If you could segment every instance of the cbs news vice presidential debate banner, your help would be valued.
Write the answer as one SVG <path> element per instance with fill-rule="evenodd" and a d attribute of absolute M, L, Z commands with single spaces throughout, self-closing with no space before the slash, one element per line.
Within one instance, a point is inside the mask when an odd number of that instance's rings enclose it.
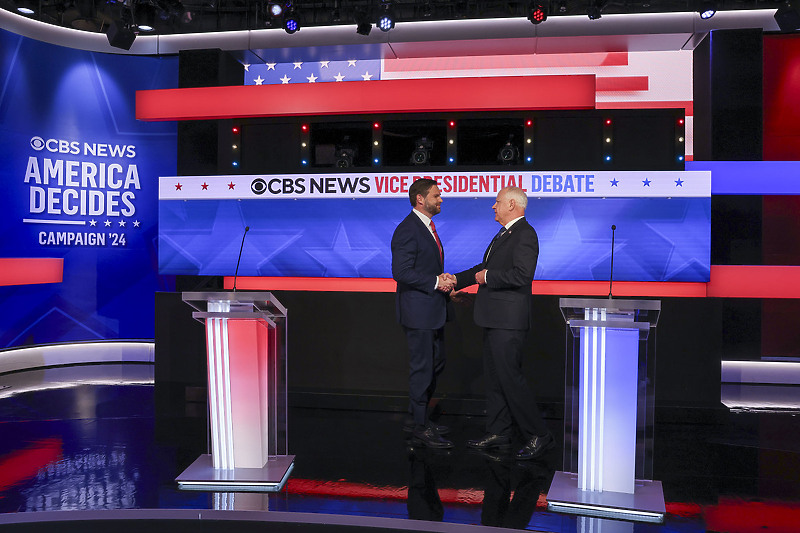
<path fill-rule="evenodd" d="M 414 180 L 425 176 L 436 180 L 443 197 L 441 212 L 433 218 L 445 249 L 445 271 L 456 272 L 479 263 L 490 240 L 499 229 L 492 208 L 497 193 L 503 186 L 514 185 L 526 189 L 529 200 L 526 216 L 539 235 L 540 252 L 535 279 L 558 280 L 608 280 L 610 272 L 612 225 L 616 226 L 614 265 L 614 280 L 707 282 L 710 274 L 710 210 L 711 175 L 708 171 L 614 172 L 530 172 L 500 171 L 476 173 L 352 174 L 253 175 L 162 177 L 159 181 L 159 271 L 166 274 L 233 275 L 245 228 L 251 228 L 245 237 L 239 276 L 391 277 L 391 236 L 398 223 L 411 211 L 407 190 Z"/>
<path fill-rule="evenodd" d="M 63 257 L 63 283 L 0 287 L 0 347 L 67 341 L 153 337 L 153 294 L 159 287 L 156 267 L 157 205 L 157 176 L 175 172 L 175 123 L 138 123 L 134 116 L 135 89 L 177 87 L 177 58 L 144 58 L 86 52 L 50 45 L 0 30 L 0 150 L 2 154 L 0 212 L 0 257 Z"/>

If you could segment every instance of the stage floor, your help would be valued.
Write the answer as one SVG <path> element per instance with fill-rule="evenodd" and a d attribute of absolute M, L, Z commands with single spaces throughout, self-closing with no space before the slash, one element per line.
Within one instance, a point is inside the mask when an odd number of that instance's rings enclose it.
<path fill-rule="evenodd" d="M 289 451 L 296 456 L 294 470 L 283 492 L 266 494 L 212 493 L 179 490 L 174 478 L 206 450 L 206 419 L 196 412 L 181 416 L 156 416 L 151 364 L 81 366 L 22 372 L 0 376 L 0 513 L 76 510 L 127 509 L 205 509 L 274 511 L 410 519 L 559 532 L 598 531 L 692 532 L 709 531 L 798 531 L 800 519 L 800 418 L 792 413 L 736 413 L 694 420 L 656 420 L 654 477 L 663 483 L 667 512 L 665 524 L 603 523 L 547 511 L 545 496 L 554 472 L 561 468 L 561 420 L 549 421 L 560 445 L 538 461 L 516 461 L 509 455 L 476 453 L 465 448 L 466 439 L 482 435 L 482 418 L 442 414 L 437 421 L 450 427 L 455 450 L 437 451 L 412 446 L 403 431 L 401 413 L 302 408 L 289 409 Z"/>

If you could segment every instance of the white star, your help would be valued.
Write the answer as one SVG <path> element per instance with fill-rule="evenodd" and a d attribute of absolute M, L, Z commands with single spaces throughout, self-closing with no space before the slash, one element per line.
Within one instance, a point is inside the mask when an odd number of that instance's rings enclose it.
<path fill-rule="evenodd" d="M 96 220 L 92 220 L 94 219 L 90 220 L 90 226 L 96 226 L 97 223 Z"/>
<path fill-rule="evenodd" d="M 307 77 L 307 79 L 309 82 L 310 83 L 315 83 L 315 82 L 318 78 L 312 72 L 311 76 Z"/>
<path fill-rule="evenodd" d="M 370 81 L 373 75 L 369 74 L 369 73 L 367 70 L 364 75 L 362 75 L 363 80 L 366 81 Z"/>
<path fill-rule="evenodd" d="M 108 220 L 107 219 L 104 223 L 105 226 L 107 227 L 111 226 L 111 222 Z"/>
<path fill-rule="evenodd" d="M 353 59 L 352 60 L 348 60 L 348 67 L 352 67 L 356 66 L 356 64 L 357 60 Z"/>
<path fill-rule="evenodd" d="M 138 227 L 140 226 L 140 222 L 138 220 L 134 220 L 133 223 L 134 227 Z"/>
<path fill-rule="evenodd" d="M 124 220 L 120 220 L 119 223 L 120 227 L 125 227 L 126 223 L 126 221 Z"/>
<path fill-rule="evenodd" d="M 333 78 L 335 78 L 337 82 L 342 82 L 345 76 L 341 75 L 341 73 L 339 73 Z"/>
<path fill-rule="evenodd" d="M 260 75 L 254 80 L 254 81 L 256 85 L 262 85 L 264 80 Z"/>
<path fill-rule="evenodd" d="M 293 63 L 294 67 L 294 69 L 301 69 L 302 65 L 302 62 L 298 61 Z"/>
<path fill-rule="evenodd" d="M 268 70 L 275 70 L 276 63 L 266 63 L 267 69 Z"/>
<path fill-rule="evenodd" d="M 320 61 L 321 68 L 328 68 L 329 66 L 329 62 L 331 61 Z"/>
<path fill-rule="evenodd" d="M 280 78 L 282 84 L 288 84 L 291 78 L 287 77 L 289 76 L 284 75 L 284 77 Z"/>
<path fill-rule="evenodd" d="M 249 72 L 249 69 L 250 65 L 248 64 L 243 64 L 244 70 L 247 72 Z"/>

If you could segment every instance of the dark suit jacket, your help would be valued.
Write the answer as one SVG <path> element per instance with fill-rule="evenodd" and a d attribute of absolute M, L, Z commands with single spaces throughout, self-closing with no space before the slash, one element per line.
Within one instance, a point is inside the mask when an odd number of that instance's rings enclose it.
<path fill-rule="evenodd" d="M 403 326 L 418 329 L 437 329 L 443 327 L 451 307 L 448 296 L 434 288 L 436 276 L 443 273 L 443 262 L 437 245 L 429 230 L 416 214 L 411 212 L 396 228 L 391 241 L 392 261 L 392 275 L 397 284 L 396 303 L 397 319 Z"/>
<path fill-rule="evenodd" d="M 488 269 L 487 284 L 479 287 L 474 306 L 474 320 L 478 326 L 487 328 L 510 329 L 528 329 L 530 325 L 531 286 L 537 264 L 539 248 L 537 234 L 524 217 L 514 223 L 509 231 L 497 238 L 484 255 L 484 260 L 470 269 L 456 274 L 458 282 L 455 288 L 459 290 L 475 283 L 475 274 L 484 268 Z"/>

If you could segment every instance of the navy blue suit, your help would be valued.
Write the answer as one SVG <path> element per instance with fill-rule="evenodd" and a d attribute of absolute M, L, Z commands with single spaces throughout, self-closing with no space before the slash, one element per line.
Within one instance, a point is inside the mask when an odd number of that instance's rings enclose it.
<path fill-rule="evenodd" d="M 444 326 L 449 314 L 451 304 L 447 295 L 435 289 L 436 277 L 443 272 L 443 258 L 440 254 L 436 241 L 426 226 L 416 214 L 411 212 L 396 228 L 391 241 L 392 259 L 392 276 L 397 283 L 396 296 L 396 309 L 398 322 L 403 326 L 408 341 L 410 366 L 409 383 L 409 410 L 417 427 L 427 424 L 427 407 L 435 391 L 437 378 L 444 369 L 446 359 L 444 349 Z"/>
<path fill-rule="evenodd" d="M 513 425 L 517 426 L 526 440 L 547 433 L 547 429 L 540 415 L 534 394 L 530 389 L 522 371 L 524 342 L 530 325 L 531 286 L 537 264 L 539 248 L 536 232 L 523 217 L 513 224 L 509 230 L 493 239 L 486 251 L 482 262 L 468 270 L 456 274 L 457 279 L 456 290 L 475 284 L 475 273 L 487 268 L 486 284 L 479 287 L 475 300 L 474 319 L 476 324 L 484 328 L 484 366 L 487 390 L 487 432 L 494 434 L 511 436 Z"/>

